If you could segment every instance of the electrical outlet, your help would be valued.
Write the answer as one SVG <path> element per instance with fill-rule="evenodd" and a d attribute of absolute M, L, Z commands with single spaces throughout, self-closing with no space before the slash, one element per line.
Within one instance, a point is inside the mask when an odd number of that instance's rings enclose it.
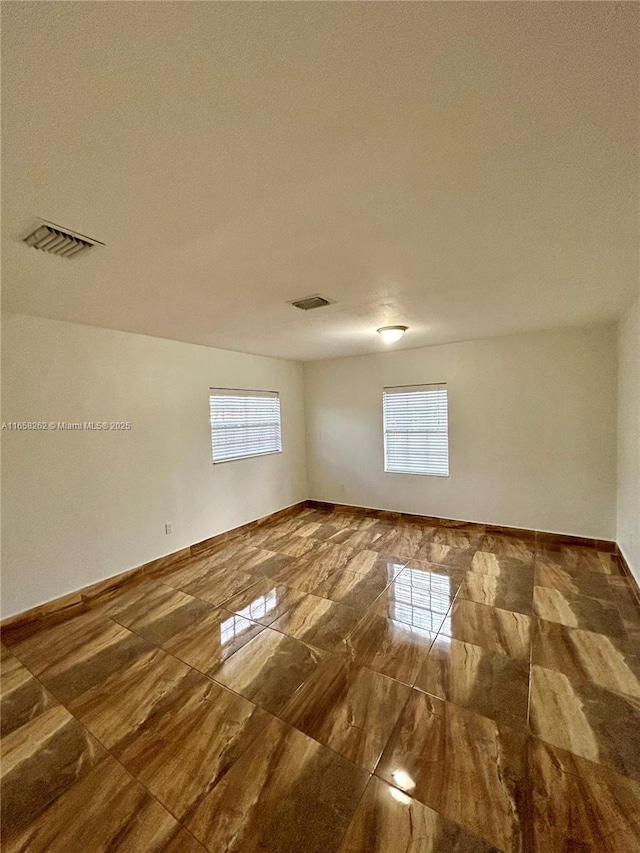
<path fill-rule="evenodd" d="M 168 534 L 172 534 L 173 530 L 173 526 L 172 523 L 165 523 L 165 533 Z"/>

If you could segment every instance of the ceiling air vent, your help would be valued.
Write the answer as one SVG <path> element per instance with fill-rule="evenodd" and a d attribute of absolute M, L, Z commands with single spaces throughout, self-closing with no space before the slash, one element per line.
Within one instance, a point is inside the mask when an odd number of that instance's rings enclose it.
<path fill-rule="evenodd" d="M 317 295 L 294 301 L 288 304 L 290 304 L 305 311 L 323 307 L 334 303 L 330 300 L 322 296 Z"/>
<path fill-rule="evenodd" d="M 98 241 L 76 233 L 47 222 L 43 223 L 23 239 L 28 246 L 62 257 L 67 258 L 76 257 L 96 245 L 105 245 Z"/>

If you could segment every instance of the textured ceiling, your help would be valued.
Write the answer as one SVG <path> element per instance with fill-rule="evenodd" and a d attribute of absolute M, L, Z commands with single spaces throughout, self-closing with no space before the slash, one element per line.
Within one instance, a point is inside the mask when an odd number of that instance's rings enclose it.
<path fill-rule="evenodd" d="M 634 3 L 3 3 L 3 298 L 9 310 L 256 353 L 306 360 L 382 350 L 375 327 L 402 322 L 411 328 L 398 348 L 615 319 L 631 301 L 638 286 L 638 9 Z M 19 239 L 37 215 L 107 243 L 75 261 L 64 261 L 26 247 Z M 305 314 L 286 302 L 320 292 L 337 304 Z"/>

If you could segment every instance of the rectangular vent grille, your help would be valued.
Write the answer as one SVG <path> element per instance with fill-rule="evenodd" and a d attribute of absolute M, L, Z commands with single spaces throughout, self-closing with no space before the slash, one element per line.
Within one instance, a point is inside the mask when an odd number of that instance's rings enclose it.
<path fill-rule="evenodd" d="M 44 223 L 23 240 L 29 246 L 65 258 L 75 257 L 96 245 L 104 245 L 97 241 L 65 230 L 49 223 Z"/>
<path fill-rule="evenodd" d="M 321 296 L 318 295 L 291 302 L 292 305 L 298 308 L 306 311 L 326 306 L 332 304 L 331 300 L 329 300 Z"/>

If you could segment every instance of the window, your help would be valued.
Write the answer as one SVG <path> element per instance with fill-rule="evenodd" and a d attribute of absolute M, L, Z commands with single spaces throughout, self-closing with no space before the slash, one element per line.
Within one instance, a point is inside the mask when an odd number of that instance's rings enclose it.
<path fill-rule="evenodd" d="M 384 472 L 445 476 L 449 475 L 448 454 L 448 404 L 446 384 L 392 387 L 383 389 L 384 453 Z"/>
<path fill-rule="evenodd" d="M 392 581 L 387 593 L 392 607 L 391 618 L 411 627 L 416 631 L 432 637 L 439 631 L 448 636 L 451 632 L 451 618 L 449 613 L 452 596 L 451 581 L 447 575 L 406 568 Z"/>
<path fill-rule="evenodd" d="M 238 459 L 263 455 L 282 451 L 280 401 L 278 392 L 213 388 L 210 392 L 210 418 L 213 462 L 218 463 Z"/>

